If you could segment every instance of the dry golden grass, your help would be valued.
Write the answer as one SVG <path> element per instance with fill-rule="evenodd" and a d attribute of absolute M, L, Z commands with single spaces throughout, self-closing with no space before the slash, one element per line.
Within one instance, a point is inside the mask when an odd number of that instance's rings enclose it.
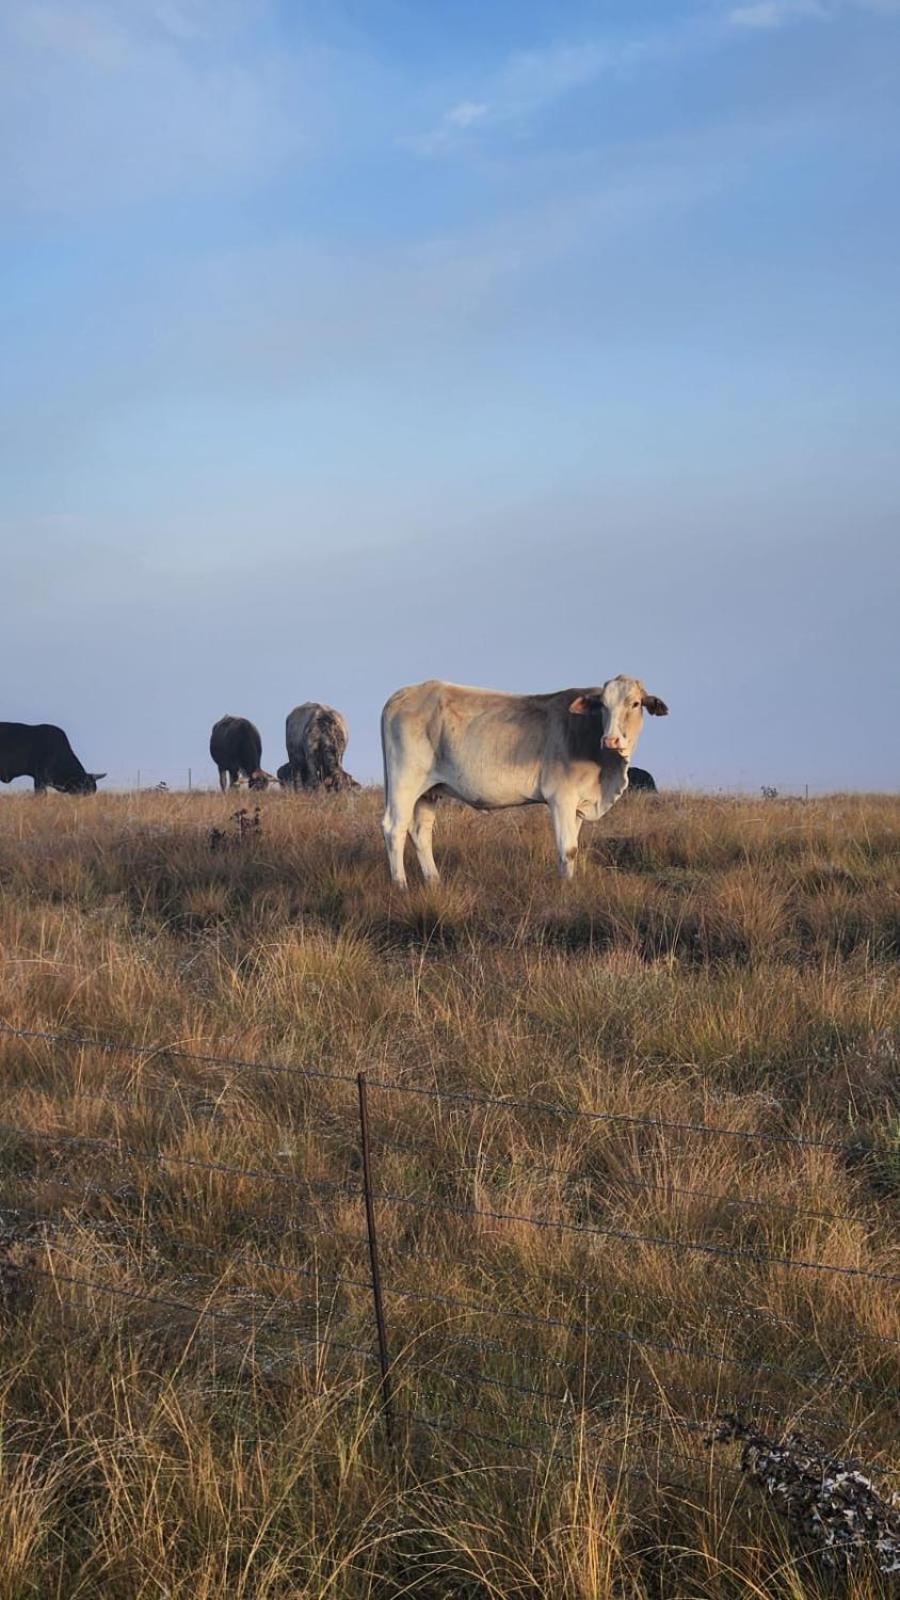
<path fill-rule="evenodd" d="M 577 881 L 558 885 L 543 812 L 486 817 L 450 808 L 439 819 L 440 889 L 390 892 L 378 828 L 378 796 L 260 796 L 260 827 L 238 838 L 234 800 L 213 794 L 0 801 L 0 1020 L 11 1027 L 159 1047 L 137 1056 L 0 1035 L 0 1340 L 0 1597 L 435 1597 L 796 1597 L 830 1592 L 723 1450 L 704 1448 L 706 1421 L 730 1405 L 777 1429 L 790 1422 L 886 1470 L 898 1457 L 900 1211 L 900 802 L 884 797 L 840 797 L 806 803 L 669 796 L 630 799 L 589 831 Z M 394 1462 L 385 1448 L 372 1363 L 373 1333 L 361 1208 L 354 1072 L 413 1086 L 806 1138 L 808 1144 L 715 1138 L 651 1126 L 369 1090 L 379 1191 L 379 1220 L 401 1447 Z M 272 1063 L 259 1072 L 186 1059 L 175 1051 Z M 887 1581 L 861 1571 L 847 1592 L 873 1598 Z M 348 1074 L 348 1083 L 303 1077 L 280 1066 Z M 785 1268 L 782 1257 L 843 1269 Z"/>

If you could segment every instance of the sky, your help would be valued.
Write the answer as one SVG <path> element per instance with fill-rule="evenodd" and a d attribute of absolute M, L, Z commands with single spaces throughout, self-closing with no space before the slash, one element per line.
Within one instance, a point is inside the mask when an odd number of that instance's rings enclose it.
<path fill-rule="evenodd" d="M 900 0 L 99 0 L 0 0 L 0 534 L 3 572 L 2 719 L 61 723 L 88 769 L 109 771 L 109 784 L 213 782 L 208 730 L 223 713 L 247 715 L 261 728 L 266 767 L 284 760 L 284 715 L 309 698 L 340 706 L 351 723 L 347 767 L 365 781 L 380 776 L 379 710 L 395 687 L 432 677 L 526 692 L 595 685 L 627 672 L 669 703 L 669 719 L 648 721 L 636 759 L 664 783 L 719 789 L 900 787 L 898 596 L 900 580 Z"/>

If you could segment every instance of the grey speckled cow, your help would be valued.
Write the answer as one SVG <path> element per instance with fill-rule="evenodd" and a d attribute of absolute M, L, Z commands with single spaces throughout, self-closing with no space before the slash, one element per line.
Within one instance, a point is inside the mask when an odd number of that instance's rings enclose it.
<path fill-rule="evenodd" d="M 349 739 L 349 730 L 345 717 L 334 708 L 320 703 L 308 702 L 299 705 L 290 712 L 286 720 L 286 746 L 294 787 L 309 790 L 320 788 L 335 791 L 359 788 L 358 784 L 342 766 L 343 758 Z"/>

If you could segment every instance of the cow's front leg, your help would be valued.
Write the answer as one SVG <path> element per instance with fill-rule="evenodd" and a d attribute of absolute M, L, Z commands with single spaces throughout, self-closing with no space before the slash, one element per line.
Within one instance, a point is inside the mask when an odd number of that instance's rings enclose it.
<path fill-rule="evenodd" d="M 582 819 L 578 813 L 576 796 L 557 796 L 549 802 L 557 852 L 560 876 L 567 880 L 573 879 Z"/>

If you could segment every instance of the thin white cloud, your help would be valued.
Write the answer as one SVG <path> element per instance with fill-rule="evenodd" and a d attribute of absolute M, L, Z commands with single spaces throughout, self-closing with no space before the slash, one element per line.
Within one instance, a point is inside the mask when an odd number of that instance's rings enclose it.
<path fill-rule="evenodd" d="M 309 160 L 342 134 L 347 115 L 373 99 L 367 64 L 311 42 L 289 55 L 257 25 L 269 0 L 58 0 L 44 0 L 36 5 L 0 11 L 0 192 L 7 216 L 84 214 L 246 183 Z"/>
<path fill-rule="evenodd" d="M 476 85 L 477 97 L 462 99 L 441 115 L 431 130 L 402 142 L 426 157 L 444 153 L 462 146 L 472 136 L 506 127 L 519 131 L 568 96 L 595 85 L 605 78 L 623 79 L 654 63 L 717 47 L 723 40 L 722 20 L 690 16 L 665 28 L 627 38 L 583 40 L 577 43 L 559 43 L 541 50 L 517 51 Z M 749 0 L 725 13 L 725 35 L 740 28 L 774 28 L 795 17 L 826 17 L 837 0 Z M 860 6 L 900 7 L 900 0 L 852 0 Z"/>
<path fill-rule="evenodd" d="M 621 57 L 622 47 L 616 53 L 609 47 L 593 40 L 575 45 L 560 44 L 541 51 L 518 52 L 511 57 L 497 76 L 497 97 L 511 116 L 537 110 L 576 90 L 592 83 Z"/>
<path fill-rule="evenodd" d="M 451 149 L 461 142 L 473 127 L 479 130 L 516 123 L 523 124 L 564 97 L 596 82 L 604 72 L 630 63 L 652 46 L 652 41 L 641 41 L 612 48 L 595 40 L 575 44 L 558 44 L 539 51 L 517 51 L 479 85 L 479 97 L 460 101 L 441 116 L 433 128 L 404 142 L 420 154 L 433 155 Z"/>
<path fill-rule="evenodd" d="M 92 67 L 109 71 L 121 70 L 125 65 L 130 53 L 126 33 L 112 17 L 93 7 L 75 5 L 68 7 L 44 3 L 18 14 L 13 46 L 18 42 L 36 55 L 85 63 Z"/>
<path fill-rule="evenodd" d="M 469 127 L 482 120 L 490 114 L 490 107 L 484 103 L 464 101 L 452 108 L 446 115 L 445 121 L 450 126 L 462 128 Z"/>
<path fill-rule="evenodd" d="M 791 22 L 804 18 L 826 19 L 830 11 L 818 0 L 754 0 L 754 3 L 738 6 L 730 10 L 728 20 L 734 27 L 758 30 L 770 30 L 780 28 Z"/>
<path fill-rule="evenodd" d="M 259 18 L 264 0 L 130 0 L 40 0 L 13 13 L 11 37 L 20 43 L 61 53 L 74 62 L 80 57 L 97 65 L 120 67 L 154 39 L 182 43 L 201 41 L 212 43 L 230 38 Z"/>
<path fill-rule="evenodd" d="M 733 7 L 727 14 L 727 20 L 736 29 L 767 31 L 775 30 L 806 19 L 822 21 L 832 20 L 852 10 L 887 16 L 900 16 L 900 0 L 750 0 L 750 2 Z"/>
<path fill-rule="evenodd" d="M 418 153 L 429 156 L 437 154 L 454 146 L 468 130 L 480 124 L 485 124 L 493 120 L 494 110 L 486 101 L 464 100 L 451 107 L 428 133 L 417 136 L 404 142 Z"/>

